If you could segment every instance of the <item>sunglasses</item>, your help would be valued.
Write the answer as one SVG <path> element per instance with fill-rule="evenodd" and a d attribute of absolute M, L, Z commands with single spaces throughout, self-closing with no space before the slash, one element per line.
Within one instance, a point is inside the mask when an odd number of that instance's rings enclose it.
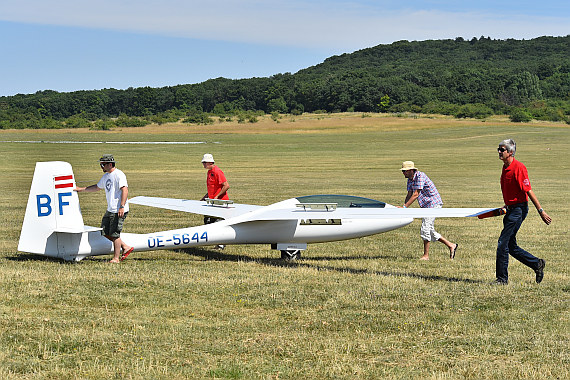
<path fill-rule="evenodd" d="M 100 163 L 100 166 L 103 167 L 108 164 L 112 164 L 109 162 L 103 162 L 105 163 Z"/>
<path fill-rule="evenodd" d="M 502 153 L 503 152 L 507 151 L 507 149 L 503 147 L 499 147 L 497 150 L 497 151 Z"/>

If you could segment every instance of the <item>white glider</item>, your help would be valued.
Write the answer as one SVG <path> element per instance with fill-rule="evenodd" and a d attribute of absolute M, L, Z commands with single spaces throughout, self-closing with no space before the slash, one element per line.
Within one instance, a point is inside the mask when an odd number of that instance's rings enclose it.
<path fill-rule="evenodd" d="M 217 223 L 144 234 L 121 233 L 121 238 L 137 252 L 164 249 L 179 249 L 200 246 L 242 244 L 269 244 L 274 249 L 281 250 L 281 258 L 292 259 L 300 257 L 300 252 L 306 249 L 308 243 L 336 241 L 368 236 L 396 229 L 410 224 L 414 218 L 435 217 L 472 217 L 486 215 L 496 209 L 484 208 L 406 208 L 400 208 L 378 201 L 366 198 L 342 195 L 314 195 L 288 199 L 268 206 L 249 205 L 217 200 L 199 201 L 138 196 L 129 200 L 130 204 L 136 204 L 223 218 Z M 111 242 L 101 235 L 101 228 L 84 226 L 77 193 L 73 190 L 75 186 L 75 178 L 70 164 L 66 162 L 37 162 L 18 246 L 19 251 L 55 257 L 70 261 L 79 261 L 88 256 L 111 254 L 113 250 Z"/>

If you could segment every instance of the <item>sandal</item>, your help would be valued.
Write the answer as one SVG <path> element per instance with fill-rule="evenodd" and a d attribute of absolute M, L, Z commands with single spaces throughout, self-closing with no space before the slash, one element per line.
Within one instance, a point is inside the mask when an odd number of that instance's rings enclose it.
<path fill-rule="evenodd" d="M 450 259 L 453 260 L 455 257 L 456 252 L 458 248 L 458 245 L 457 242 L 455 247 L 452 251 L 450 255 Z"/>
<path fill-rule="evenodd" d="M 124 252 L 120 257 L 120 261 L 122 261 L 126 259 L 134 250 L 134 247 L 131 247 L 128 251 Z"/>

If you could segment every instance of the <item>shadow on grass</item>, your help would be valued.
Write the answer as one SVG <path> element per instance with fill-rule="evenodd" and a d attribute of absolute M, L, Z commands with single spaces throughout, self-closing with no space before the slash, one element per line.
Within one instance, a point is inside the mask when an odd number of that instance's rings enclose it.
<path fill-rule="evenodd" d="M 34 261 L 39 262 L 43 262 L 58 263 L 64 265 L 74 264 L 78 264 L 82 262 L 98 262 L 103 263 L 109 262 L 112 255 L 89 256 L 79 261 L 66 261 L 61 258 L 48 256 L 37 254 L 29 254 L 26 253 L 22 254 L 16 254 L 12 256 L 6 256 L 5 259 L 10 261 L 19 262 Z"/>
<path fill-rule="evenodd" d="M 389 277 L 400 277 L 415 278 L 425 280 L 470 283 L 482 283 L 485 281 L 435 275 L 425 275 L 407 272 L 385 271 L 371 271 L 366 269 L 344 268 L 340 268 L 332 266 L 316 265 L 307 263 L 302 260 L 287 261 L 279 258 L 255 258 L 248 256 L 231 254 L 227 254 L 220 250 L 211 250 L 200 248 L 174 250 L 175 251 L 204 258 L 206 260 L 236 262 L 240 261 L 247 262 L 253 262 L 272 267 L 289 268 L 311 268 L 320 271 L 332 271 L 341 273 L 358 274 L 370 274 Z M 7 260 L 22 262 L 27 261 L 39 261 L 52 262 L 66 264 L 73 264 L 78 262 L 72 261 L 66 262 L 59 258 L 29 254 L 19 254 L 12 256 L 6 256 Z M 379 259 L 387 259 L 387 256 L 358 256 L 348 258 L 332 257 L 334 258 L 321 257 L 310 260 L 330 260 Z M 110 259 L 99 257 L 87 257 L 83 261 L 106 262 Z M 155 260 L 152 258 L 147 258 L 129 257 L 126 261 Z"/>
<path fill-rule="evenodd" d="M 227 254 L 219 250 L 209 250 L 198 248 L 177 250 L 190 255 L 198 256 L 208 260 L 225 261 L 238 262 L 238 261 L 259 263 L 268 266 L 284 268 L 297 268 L 302 267 L 315 269 L 319 271 L 334 271 L 342 273 L 359 274 L 370 274 L 389 277 L 405 277 L 433 281 L 459 282 L 477 284 L 484 283 L 484 281 L 461 278 L 436 275 L 425 275 L 413 273 L 390 271 L 371 271 L 366 269 L 344 268 L 340 268 L 332 266 L 315 265 L 303 262 L 303 259 L 299 260 L 289 261 L 278 258 L 253 258 L 249 256 Z M 365 256 L 364 259 L 387 258 L 382 256 L 373 257 Z M 349 259 L 357 259 L 360 257 L 352 257 Z M 337 260 L 341 258 L 336 257 L 332 259 Z M 317 260 L 326 260 L 321 257 Z"/>
<path fill-rule="evenodd" d="M 6 260 L 18 262 L 33 261 L 41 261 L 59 263 L 74 263 L 76 262 L 67 261 L 67 262 L 60 258 L 53 257 L 41 255 L 31 254 L 13 254 L 15 255 L 5 257 Z"/>

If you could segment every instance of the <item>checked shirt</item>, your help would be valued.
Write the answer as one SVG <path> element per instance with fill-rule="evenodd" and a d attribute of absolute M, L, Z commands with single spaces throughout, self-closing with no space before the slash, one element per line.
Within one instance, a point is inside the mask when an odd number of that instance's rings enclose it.
<path fill-rule="evenodd" d="M 408 179 L 407 186 L 407 191 L 421 190 L 417 199 L 418 203 L 421 208 L 432 208 L 437 205 L 442 205 L 443 203 L 439 193 L 433 182 L 429 178 L 426 174 L 420 171 L 416 171 L 412 179 Z"/>

